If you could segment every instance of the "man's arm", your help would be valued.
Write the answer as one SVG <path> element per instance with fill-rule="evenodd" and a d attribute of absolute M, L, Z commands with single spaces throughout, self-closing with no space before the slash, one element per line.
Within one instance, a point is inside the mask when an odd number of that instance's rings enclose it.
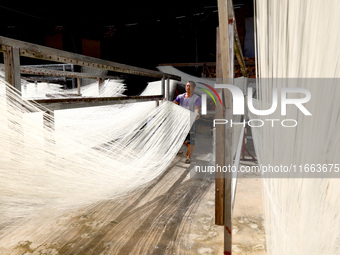
<path fill-rule="evenodd" d="M 200 118 L 200 106 L 196 105 L 195 106 L 195 112 L 197 115 L 195 119 L 196 120 Z"/>
<path fill-rule="evenodd" d="M 195 102 L 195 113 L 197 113 L 196 120 L 200 118 L 200 111 L 201 103 L 201 99 L 199 96 Z"/>

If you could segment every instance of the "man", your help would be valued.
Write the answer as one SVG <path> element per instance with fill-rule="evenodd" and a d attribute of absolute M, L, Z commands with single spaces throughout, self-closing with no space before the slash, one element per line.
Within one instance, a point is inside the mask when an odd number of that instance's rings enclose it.
<path fill-rule="evenodd" d="M 193 94 L 196 86 L 195 82 L 191 81 L 187 81 L 185 89 L 186 89 L 186 93 L 181 94 L 177 96 L 177 98 L 173 101 L 174 103 L 186 108 L 193 112 L 197 113 L 196 120 L 199 118 L 200 107 L 201 105 L 201 99 L 197 94 Z M 191 156 L 193 153 L 194 148 L 195 144 L 195 134 L 196 132 L 195 125 L 194 122 L 189 133 L 186 138 L 185 142 L 184 143 L 187 147 L 188 148 L 187 153 L 186 152 L 187 156 L 185 163 L 189 164 L 190 162 L 191 164 Z"/>

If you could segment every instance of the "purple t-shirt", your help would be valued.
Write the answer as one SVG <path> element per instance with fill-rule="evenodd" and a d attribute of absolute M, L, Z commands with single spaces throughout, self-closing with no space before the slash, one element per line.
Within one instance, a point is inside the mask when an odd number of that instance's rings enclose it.
<path fill-rule="evenodd" d="M 188 109 L 190 108 L 190 101 L 195 99 L 196 97 L 194 105 L 200 107 L 201 105 L 201 99 L 197 94 L 193 94 L 190 98 L 185 98 L 185 94 L 187 93 L 183 93 L 183 94 L 178 95 L 174 101 L 178 102 L 179 104 L 180 105 Z M 194 109 L 191 110 L 194 111 Z"/>

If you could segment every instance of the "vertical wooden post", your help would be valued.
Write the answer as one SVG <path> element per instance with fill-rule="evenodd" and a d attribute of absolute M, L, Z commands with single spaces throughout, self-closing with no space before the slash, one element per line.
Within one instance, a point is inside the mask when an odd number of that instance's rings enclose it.
<path fill-rule="evenodd" d="M 223 84 L 232 84 L 233 80 L 233 67 L 234 69 L 233 61 L 234 57 L 233 50 L 233 44 L 234 40 L 233 35 L 233 18 L 231 1 L 225 0 L 218 0 L 219 24 L 221 54 L 222 72 Z M 224 178 L 224 251 L 224 255 L 232 255 L 232 198 L 233 194 L 232 185 L 232 173 L 226 172 Z M 232 166 L 232 129 L 229 125 L 224 125 L 224 135 L 223 139 L 224 143 L 224 165 L 228 168 Z M 231 93 L 228 89 L 223 89 L 222 92 L 224 108 L 224 119 L 228 120 L 232 119 L 232 98 Z"/>
<path fill-rule="evenodd" d="M 101 87 L 101 79 L 102 78 L 98 77 L 98 92 L 100 95 Z"/>
<path fill-rule="evenodd" d="M 215 175 L 215 225 L 224 225 L 224 172 L 216 172 Z M 216 137 L 215 146 L 215 164 L 221 166 L 225 165 L 224 164 L 224 127 L 221 125 L 217 125 L 215 129 L 215 139 Z M 219 28 L 217 28 L 216 32 L 216 83 L 222 83 L 222 65 L 221 61 L 220 40 L 220 35 Z M 224 115 L 224 110 L 221 105 L 217 104 L 215 111 L 215 119 L 223 119 Z M 222 96 L 222 89 L 217 89 L 218 93 Z"/>
<path fill-rule="evenodd" d="M 168 76 L 166 83 L 166 96 L 168 102 L 170 99 L 170 79 Z"/>
<path fill-rule="evenodd" d="M 20 68 L 20 58 L 19 49 L 8 46 L 5 46 L 5 50 L 3 54 L 5 69 L 5 81 L 10 84 L 18 90 L 21 91 Z M 9 121 L 9 126 L 10 130 L 16 132 L 11 132 L 11 141 L 15 141 L 10 145 L 10 150 L 15 160 L 21 157 L 23 153 L 22 148 L 17 146 L 17 142 L 23 142 L 24 138 L 24 133 L 21 125 L 21 121 Z M 22 118 L 22 113 L 20 116 L 19 118 Z M 7 98 L 6 100 L 12 100 Z"/>
<path fill-rule="evenodd" d="M 77 87 L 78 95 L 81 95 L 81 79 L 79 78 L 77 78 Z"/>
<path fill-rule="evenodd" d="M 20 57 L 19 48 L 12 47 L 8 46 L 6 46 L 6 50 L 4 53 L 5 74 L 5 80 L 13 86 L 18 90 L 21 91 L 21 86 L 20 65 Z"/>
<path fill-rule="evenodd" d="M 65 87 L 67 83 L 67 79 L 65 76 L 64 79 L 65 85 L 64 85 Z M 63 71 L 66 71 L 65 64 L 63 64 L 62 67 L 63 67 Z"/>
<path fill-rule="evenodd" d="M 162 94 L 165 99 L 165 76 L 164 74 L 162 78 L 161 91 L 161 96 Z"/>

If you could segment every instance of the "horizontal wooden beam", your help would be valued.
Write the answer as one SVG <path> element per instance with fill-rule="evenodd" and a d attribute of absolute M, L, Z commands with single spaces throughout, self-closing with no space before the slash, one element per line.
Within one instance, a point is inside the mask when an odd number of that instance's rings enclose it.
<path fill-rule="evenodd" d="M 55 98 L 47 99 L 27 100 L 28 102 L 33 103 L 37 103 L 47 108 L 51 111 L 58 110 L 89 107 L 103 106 L 115 104 L 136 103 L 141 102 L 152 101 L 163 100 L 164 96 L 162 95 L 153 95 L 151 96 L 137 96 L 115 97 L 85 97 L 63 98 L 57 99 Z"/>
<path fill-rule="evenodd" d="M 65 63 L 94 68 L 102 69 L 111 71 L 124 73 L 157 78 L 163 78 L 163 74 L 167 78 L 175 80 L 180 80 L 181 78 L 177 76 L 169 74 L 165 74 L 161 72 L 128 65 L 118 63 L 78 54 L 64 51 L 43 46 L 25 42 L 12 39 L 0 36 L 0 51 L 6 52 L 6 46 L 15 47 L 19 49 L 20 56 L 44 60 L 57 62 L 61 63 Z"/>
<path fill-rule="evenodd" d="M 103 75 L 99 75 L 91 73 L 85 73 L 75 72 L 65 71 L 55 70 L 43 68 L 28 67 L 22 66 L 20 69 L 21 73 L 23 74 L 40 75 L 58 77 L 78 78 L 87 79 L 95 79 L 99 78 L 106 79 L 118 79 L 118 77 L 112 76 Z"/>
<path fill-rule="evenodd" d="M 23 74 L 39 75 L 43 76 L 64 77 L 73 78 L 94 79 L 100 78 L 105 79 L 118 79 L 118 77 L 112 76 L 103 75 L 99 75 L 91 73 L 83 73 L 77 72 L 63 71 L 51 69 L 43 68 L 30 67 L 26 66 L 21 66 L 20 69 L 20 73 Z M 5 69 L 4 65 L 0 64 L 0 69 Z"/>

